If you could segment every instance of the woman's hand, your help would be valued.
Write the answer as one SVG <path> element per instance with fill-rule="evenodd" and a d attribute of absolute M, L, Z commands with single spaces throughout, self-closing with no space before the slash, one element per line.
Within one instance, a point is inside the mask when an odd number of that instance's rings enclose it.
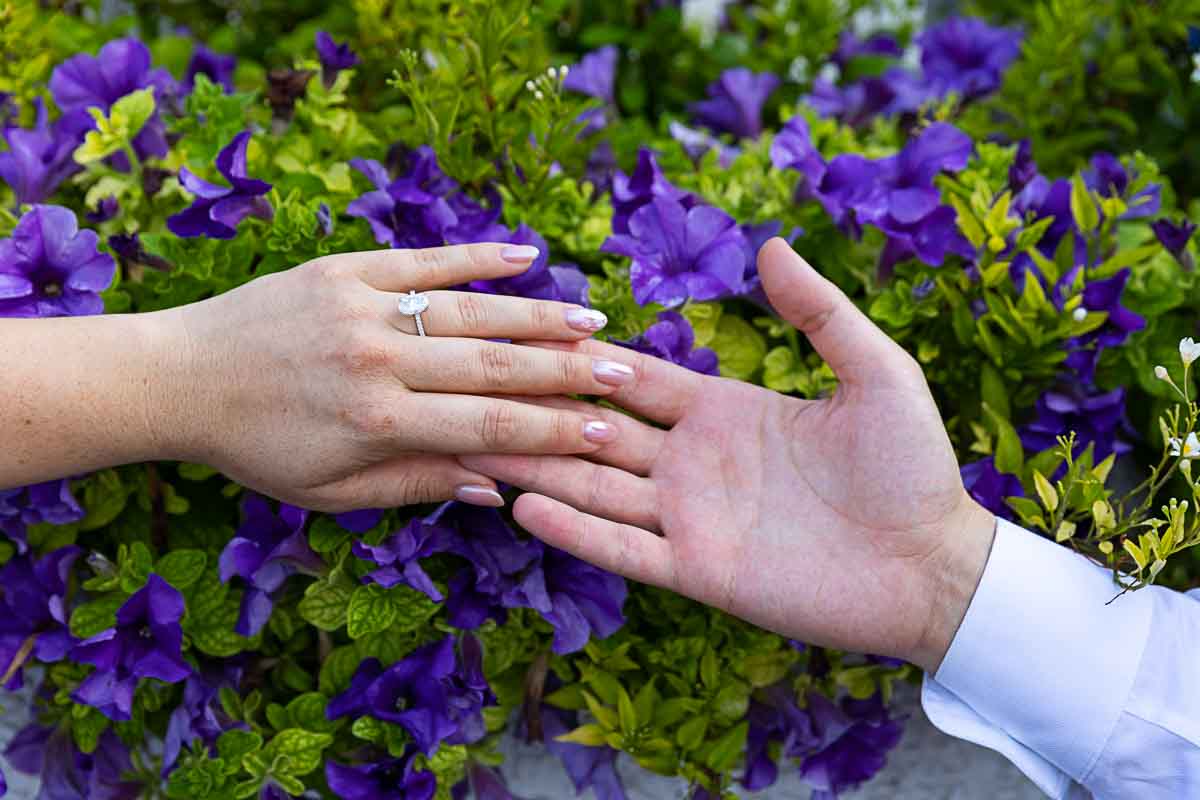
<path fill-rule="evenodd" d="M 538 255 L 533 247 L 480 244 L 423 250 L 385 250 L 329 256 L 258 280 L 207 301 L 153 315 L 158 336 L 176 354 L 156 388 L 171 413 L 152 423 L 161 439 L 160 456 L 205 463 L 259 492 L 308 508 L 335 511 L 458 498 L 479 504 L 503 504 L 491 480 L 457 463 L 453 453 L 592 453 L 614 439 L 617 431 L 587 407 L 567 410 L 538 407 L 491 395 L 607 394 L 633 378 L 632 371 L 615 359 L 487 341 L 491 338 L 572 341 L 585 339 L 605 324 L 603 314 L 567 304 L 464 292 L 433 291 L 422 317 L 427 336 L 417 337 L 413 318 L 400 314 L 396 303 L 401 294 L 518 274 Z"/>
<path fill-rule="evenodd" d="M 531 491 L 515 503 L 516 519 L 535 535 L 586 560 L 641 581 L 665 586 L 784 634 L 816 644 L 906 658 L 928 669 L 937 669 L 979 581 L 990 545 L 995 520 L 965 493 L 946 431 L 917 363 L 858 310 L 850 300 L 777 239 L 759 253 L 760 275 L 774 306 L 809 339 L 841 379 L 837 392 L 827 400 L 805 401 L 735 381 L 703 376 L 649 357 L 633 356 L 637 380 L 607 399 L 670 429 L 660 430 L 613 412 L 607 419 L 621 430 L 618 442 L 587 460 L 575 457 L 474 456 L 461 459 L 464 465 Z M 562 348 L 600 358 L 630 358 L 623 349 L 591 341 Z M 583 412 L 583 405 L 560 399 L 553 406 Z"/>

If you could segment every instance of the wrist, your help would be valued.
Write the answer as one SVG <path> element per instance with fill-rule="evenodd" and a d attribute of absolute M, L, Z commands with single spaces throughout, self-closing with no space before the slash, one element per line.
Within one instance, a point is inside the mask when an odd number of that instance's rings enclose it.
<path fill-rule="evenodd" d="M 201 382 L 196 378 L 203 373 L 198 368 L 181 308 L 130 315 L 131 334 L 142 357 L 142 390 L 145 437 L 149 444 L 145 460 L 203 461 L 205 431 L 208 427 L 203 422 L 205 407 L 200 395 Z"/>
<path fill-rule="evenodd" d="M 959 511 L 951 516 L 941 535 L 942 545 L 937 552 L 937 557 L 926 561 L 927 574 L 924 581 L 930 606 L 924 631 L 908 660 L 931 674 L 936 673 L 962 622 L 978 587 L 988 560 L 996 530 L 996 517 L 977 503 L 964 491 Z"/>

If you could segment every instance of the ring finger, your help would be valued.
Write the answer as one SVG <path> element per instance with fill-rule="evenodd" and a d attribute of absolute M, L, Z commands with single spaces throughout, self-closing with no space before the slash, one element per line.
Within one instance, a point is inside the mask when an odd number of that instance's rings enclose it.
<path fill-rule="evenodd" d="M 458 337 L 556 340 L 574 341 L 584 339 L 602 329 L 608 321 L 602 312 L 566 303 L 464 291 L 430 291 L 422 294 L 429 304 L 420 314 L 425 332 L 429 337 Z M 380 293 L 388 305 L 386 317 L 398 329 L 409 334 L 417 334 L 415 316 L 400 311 L 400 304 L 407 295 Z"/>

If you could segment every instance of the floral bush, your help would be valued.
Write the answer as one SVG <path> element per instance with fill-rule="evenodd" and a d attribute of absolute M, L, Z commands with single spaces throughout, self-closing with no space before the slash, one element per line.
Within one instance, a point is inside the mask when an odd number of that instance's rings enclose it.
<path fill-rule="evenodd" d="M 610 339 L 690 368 L 812 398 L 834 391 L 837 382 L 796 331 L 775 317 L 759 286 L 753 254 L 769 236 L 786 236 L 923 364 L 976 500 L 1114 569 L 1114 595 L 1156 581 L 1180 588 L 1196 584 L 1198 416 L 1191 365 L 1198 359 L 1195 148 L 1180 147 L 1197 108 L 1200 38 L 1195 0 L 1142 3 L 969 3 L 978 16 L 929 21 L 910 2 L 727 2 L 718 20 L 696 24 L 672 1 L 360 0 L 327 10 L 322 3 L 130 4 L 124 17 L 91 0 L 67 4 L 0 3 L 0 316 L 31 317 L 148 311 L 188 303 L 331 252 L 490 240 L 537 244 L 544 256 L 523 276 L 471 284 L 471 290 L 586 303 L 608 314 Z M 34 682 L 34 720 L 6 748 L 11 767 L 40 777 L 41 797 L 287 798 L 510 798 L 496 742 L 504 731 L 544 744 L 577 786 L 603 800 L 625 798 L 616 758 L 686 781 L 695 799 L 762 790 L 790 769 L 826 799 L 872 778 L 904 732 L 890 705 L 895 683 L 920 677 L 898 660 L 806 647 L 660 590 L 630 584 L 528 537 L 502 512 L 457 504 L 322 515 L 255 495 L 200 464 L 139 464 L 0 492 L 0 682 L 11 691 Z"/>

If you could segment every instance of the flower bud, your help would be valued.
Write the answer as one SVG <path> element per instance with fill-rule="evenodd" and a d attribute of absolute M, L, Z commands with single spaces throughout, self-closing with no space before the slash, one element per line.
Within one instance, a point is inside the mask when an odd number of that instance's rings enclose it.
<path fill-rule="evenodd" d="M 1156 378 L 1160 380 L 1166 380 L 1169 378 L 1169 374 L 1166 368 L 1161 365 L 1157 365 L 1154 369 L 1154 373 Z"/>
<path fill-rule="evenodd" d="M 1083 322 L 1086 318 L 1088 313 L 1087 308 L 1079 307 L 1074 310 L 1072 315 L 1074 320 L 1077 322 Z"/>

